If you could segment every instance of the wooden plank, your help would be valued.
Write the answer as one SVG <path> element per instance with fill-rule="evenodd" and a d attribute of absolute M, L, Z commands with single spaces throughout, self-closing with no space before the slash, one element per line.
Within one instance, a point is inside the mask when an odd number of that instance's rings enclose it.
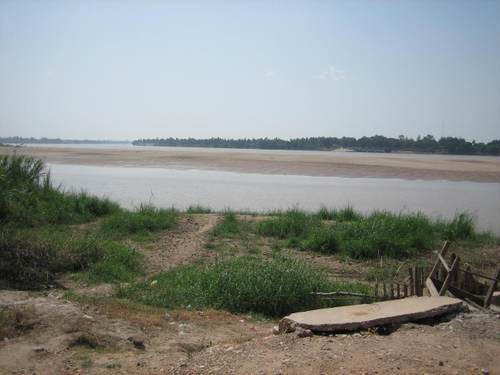
<path fill-rule="evenodd" d="M 438 269 L 440 265 L 440 261 L 438 257 L 428 277 L 431 278 L 433 278 Z M 445 241 L 442 248 L 438 254 L 439 256 L 439 254 L 443 257 L 445 256 L 448 249 L 451 243 L 449 241 Z"/>
<path fill-rule="evenodd" d="M 490 286 L 485 297 L 483 307 L 487 307 L 490 305 L 492 296 L 496 288 L 497 281 L 495 280 L 498 279 L 500 276 L 500 267 L 498 267 L 496 273 L 494 277 L 495 281 L 492 281 Z"/>
<path fill-rule="evenodd" d="M 432 279 L 428 277 L 426 281 L 426 286 L 429 291 L 430 295 L 435 297 L 440 295 L 439 292 L 434 284 L 433 280 Z"/>
<path fill-rule="evenodd" d="M 439 293 L 440 297 L 445 295 L 454 273 L 458 264 L 458 260 L 459 258 L 454 254 L 452 254 L 452 258 L 453 260 L 452 265 L 449 272 L 447 274 Z"/>
<path fill-rule="evenodd" d="M 448 265 L 446 261 L 441 254 L 437 254 L 438 258 L 440 261 L 442 265 L 447 272 L 450 272 L 451 268 Z"/>

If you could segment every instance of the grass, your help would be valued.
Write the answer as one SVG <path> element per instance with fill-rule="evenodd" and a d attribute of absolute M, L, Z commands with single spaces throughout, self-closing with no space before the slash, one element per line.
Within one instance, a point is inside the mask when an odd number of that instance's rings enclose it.
<path fill-rule="evenodd" d="M 206 214 L 211 213 L 213 212 L 211 208 L 202 206 L 200 205 L 192 205 L 187 208 L 186 213 L 191 214 Z"/>
<path fill-rule="evenodd" d="M 144 237 L 149 240 L 149 235 L 157 231 L 172 228 L 176 225 L 178 214 L 176 210 L 172 209 L 158 209 L 148 205 L 142 205 L 135 211 L 123 211 L 115 213 L 104 219 L 101 224 L 100 229 L 103 234 L 110 238 L 119 239 L 128 236 L 133 235 L 137 238 Z"/>
<path fill-rule="evenodd" d="M 38 226 L 48 224 L 59 224 L 80 223 L 89 221 L 101 216 L 106 215 L 119 210 L 119 206 L 107 199 L 95 197 L 84 192 L 76 193 L 65 192 L 59 187 L 53 186 L 49 172 L 42 161 L 27 156 L 13 154 L 0 157 L 0 199 L 0 223 L 5 225 L 10 224 L 29 226 Z"/>
<path fill-rule="evenodd" d="M 219 237 L 232 237 L 236 236 L 241 233 L 242 229 L 242 225 L 240 221 L 235 213 L 230 211 L 226 211 L 221 219 L 217 224 L 211 232 L 212 236 Z"/>
<path fill-rule="evenodd" d="M 259 234 L 287 240 L 290 247 L 327 253 L 337 253 L 359 259 L 374 259 L 382 256 L 399 259 L 403 259 L 424 253 L 436 247 L 441 240 L 478 240 L 485 236 L 476 233 L 472 216 L 466 213 L 459 213 L 451 220 L 446 221 L 442 220 L 435 221 L 420 213 L 408 213 L 374 212 L 368 215 L 364 215 L 354 210 L 350 205 L 345 208 L 338 210 L 332 210 L 322 207 L 318 212 L 310 214 L 295 209 L 277 213 L 274 217 L 259 222 L 257 228 Z"/>
<path fill-rule="evenodd" d="M 129 287 L 121 288 L 119 295 L 141 303 L 160 307 L 173 308 L 183 307 L 224 309 L 236 313 L 258 313 L 273 317 L 282 316 L 291 312 L 319 307 L 323 304 L 310 292 L 343 290 L 367 292 L 368 288 L 360 284 L 335 283 L 329 280 L 325 272 L 294 259 L 278 256 L 268 259 L 255 256 L 245 256 L 243 257 L 234 257 L 212 264 L 201 263 L 179 267 L 159 274 L 147 282 L 135 284 Z"/>
<path fill-rule="evenodd" d="M 129 247 L 101 238 L 92 233 L 72 232 L 68 227 L 60 226 L 34 229 L 15 230 L 11 229 L 0 231 L 0 272 L 2 279 L 25 288 L 34 289 L 42 288 L 55 280 L 59 274 L 67 272 L 84 272 L 83 276 L 89 281 L 119 282 L 130 281 L 141 272 L 141 256 Z"/>

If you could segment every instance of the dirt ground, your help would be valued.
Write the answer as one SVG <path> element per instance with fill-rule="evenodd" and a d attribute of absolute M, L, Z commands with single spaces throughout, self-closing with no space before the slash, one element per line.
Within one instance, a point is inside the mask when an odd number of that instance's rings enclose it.
<path fill-rule="evenodd" d="M 273 327 L 278 322 L 249 315 L 236 315 L 220 311 L 168 310 L 138 305 L 112 297 L 113 287 L 105 284 L 96 286 L 70 285 L 78 297 L 68 299 L 63 289 L 54 289 L 46 292 L 0 291 L 0 318 L 9 322 L 0 333 L 5 339 L 0 342 L 0 374 L 72 375 L 77 374 L 344 374 L 500 374 L 500 320 L 498 316 L 479 312 L 463 313 L 451 320 L 433 325 L 405 324 L 389 335 L 381 335 L 369 332 L 300 338 L 295 334 L 273 335 Z M 148 275 L 176 265 L 187 263 L 211 252 L 205 248 L 211 230 L 217 222 L 218 215 L 190 215 L 182 218 L 178 228 L 157 234 L 152 242 L 138 247 L 144 253 Z"/>
<path fill-rule="evenodd" d="M 482 182 L 500 182 L 500 158 L 483 156 L 476 157 L 441 155 L 395 154 L 351 153 L 347 152 L 313 152 L 219 149 L 208 149 L 204 150 L 187 148 L 179 149 L 134 147 L 133 149 L 50 147 L 29 146 L 16 149 L 17 151 L 39 158 L 50 163 L 86 165 L 105 165 L 182 168 L 192 168 L 210 170 L 221 170 L 250 173 L 306 175 L 313 176 L 367 177 L 437 180 L 477 181 Z M 1 147 L 0 154 L 11 153 L 14 149 L 10 147 Z"/>

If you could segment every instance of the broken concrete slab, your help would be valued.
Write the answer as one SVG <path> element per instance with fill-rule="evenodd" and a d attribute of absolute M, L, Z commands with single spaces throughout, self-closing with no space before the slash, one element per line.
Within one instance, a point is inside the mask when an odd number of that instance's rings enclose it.
<path fill-rule="evenodd" d="M 458 299 L 447 297 L 413 297 L 401 299 L 367 304 L 345 306 L 294 313 L 282 319 L 279 324 L 279 331 L 282 333 L 294 331 L 295 327 L 300 327 L 316 332 L 338 332 L 353 331 L 391 324 L 398 324 L 436 317 L 459 311 L 464 307 L 463 302 Z"/>

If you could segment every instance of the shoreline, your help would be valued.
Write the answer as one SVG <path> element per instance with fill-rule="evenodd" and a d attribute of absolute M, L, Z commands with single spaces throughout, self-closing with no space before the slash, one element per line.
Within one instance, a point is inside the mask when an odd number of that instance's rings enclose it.
<path fill-rule="evenodd" d="M 500 182 L 500 158 L 456 156 L 419 154 L 390 154 L 342 153 L 338 152 L 326 153 L 282 153 L 265 150 L 254 152 L 243 151 L 234 149 L 209 149 L 205 150 L 195 149 L 143 149 L 139 148 L 123 149 L 103 148 L 30 146 L 21 148 L 9 147 L 0 147 L 0 154 L 8 154 L 16 152 L 39 158 L 48 163 L 99 166 L 148 167 L 228 171 L 232 172 L 308 176 L 363 178 L 394 178 L 410 180 L 438 180 L 484 182 Z"/>

